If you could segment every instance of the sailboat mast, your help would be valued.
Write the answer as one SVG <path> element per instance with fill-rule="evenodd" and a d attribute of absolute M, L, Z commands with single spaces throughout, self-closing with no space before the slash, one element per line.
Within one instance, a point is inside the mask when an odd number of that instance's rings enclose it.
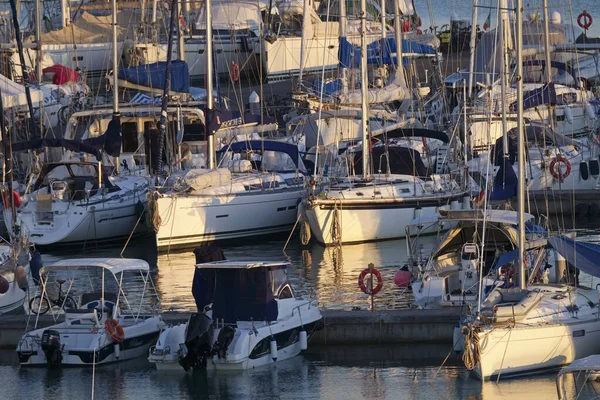
<path fill-rule="evenodd" d="M 473 0 L 473 8 L 471 25 L 470 48 L 469 74 L 468 83 L 468 97 L 471 98 L 472 94 L 474 76 L 475 54 L 475 50 L 477 37 L 476 34 L 476 30 L 478 15 L 478 0 Z"/>
<path fill-rule="evenodd" d="M 36 49 L 36 73 L 37 83 L 41 85 L 42 77 L 42 49 L 40 41 L 41 39 L 41 0 L 36 0 L 35 6 L 36 10 L 36 27 L 35 31 Z"/>
<path fill-rule="evenodd" d="M 507 0 L 501 0 L 500 3 L 501 16 L 500 21 L 500 43 L 501 57 L 500 72 L 501 94 L 502 101 L 501 106 L 502 118 L 503 148 L 504 158 L 509 158 L 508 143 L 508 129 L 506 113 L 506 94 L 508 83 L 508 53 L 510 36 L 507 29 L 509 25 L 508 4 Z"/>
<path fill-rule="evenodd" d="M 368 84 L 367 61 L 366 32 L 366 0 L 361 0 L 361 58 L 360 62 L 361 74 L 361 91 L 362 95 L 361 108 L 361 126 L 363 135 L 362 139 L 363 145 L 362 165 L 363 171 L 363 177 L 366 181 L 369 177 L 369 170 L 370 142 L 368 120 Z"/>
<path fill-rule="evenodd" d="M 397 66 L 396 79 L 401 79 L 401 83 L 406 87 L 406 83 L 404 77 L 403 65 L 402 36 L 402 26 L 400 18 L 400 5 L 399 0 L 394 0 L 394 24 L 395 36 L 396 48 Z"/>
<path fill-rule="evenodd" d="M 311 19 L 311 12 L 309 11 L 309 7 L 312 7 L 310 0 L 303 0 L 303 5 L 302 35 L 300 53 L 299 77 L 298 81 L 298 85 L 301 85 L 304 72 L 304 65 L 306 64 L 307 52 L 308 40 L 311 39 L 312 41 L 312 34 L 309 38 L 309 29 L 311 33 L 313 31 L 310 29 Z"/>
<path fill-rule="evenodd" d="M 549 21 L 548 0 L 543 0 L 544 24 L 544 39 L 545 55 L 546 69 L 545 67 L 546 75 L 546 81 L 548 85 L 552 80 L 551 56 L 550 53 L 550 42 Z M 555 128 L 553 113 L 553 107 L 548 103 L 548 118 L 551 129 Z"/>
<path fill-rule="evenodd" d="M 206 64 L 206 79 L 207 101 L 207 113 L 206 117 L 207 129 L 207 149 L 208 161 L 207 165 L 209 169 L 214 169 L 216 165 L 216 153 L 214 132 L 209 131 L 211 125 L 208 121 L 213 118 L 212 112 L 214 108 L 213 83 L 213 36 L 212 27 L 211 4 L 211 0 L 206 0 L 205 5 L 206 9 L 205 13 L 206 17 L 206 55 L 207 59 Z"/>
<path fill-rule="evenodd" d="M 527 281 L 525 274 L 524 252 L 525 244 L 525 184 L 524 180 L 525 176 L 525 153 L 524 132 L 523 109 L 523 41 L 522 37 L 523 33 L 523 29 L 522 0 L 516 0 L 516 58 L 517 68 L 516 72 L 517 90 L 517 111 L 518 153 L 518 192 L 517 196 L 518 204 L 518 221 L 519 219 L 518 234 L 519 262 L 520 269 L 519 278 L 519 284 L 521 289 L 525 289 Z"/>
<path fill-rule="evenodd" d="M 118 59 L 117 36 L 117 7 L 116 0 L 112 0 L 112 27 L 113 61 L 113 114 L 116 115 L 119 113 L 119 104 L 118 97 L 119 99 L 118 90 L 119 92 L 118 83 Z"/>

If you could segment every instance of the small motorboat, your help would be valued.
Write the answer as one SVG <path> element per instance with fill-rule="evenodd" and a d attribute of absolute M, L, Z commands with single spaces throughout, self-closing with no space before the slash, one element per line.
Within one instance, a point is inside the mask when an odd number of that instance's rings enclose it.
<path fill-rule="evenodd" d="M 218 261 L 197 264 L 192 291 L 200 312 L 192 314 L 187 323 L 168 328 L 162 332 L 156 345 L 150 352 L 149 360 L 160 370 L 218 369 L 242 370 L 271 364 L 297 356 L 301 351 L 306 349 L 309 336 L 321 326 L 322 317 L 316 301 L 296 298 L 286 273 L 289 262 L 251 261 Z"/>
<path fill-rule="evenodd" d="M 36 327 L 23 335 L 16 348 L 21 366 L 46 366 L 50 367 L 71 366 L 91 366 L 127 360 L 144 355 L 156 341 L 164 324 L 160 315 L 144 313 L 145 308 L 156 308 L 152 298 L 144 296 L 149 287 L 153 287 L 149 273 L 149 265 L 144 260 L 113 258 L 66 259 L 40 269 L 42 294 L 42 298 L 53 299 L 50 288 L 53 278 L 62 285 L 66 283 L 67 290 L 65 297 L 70 295 L 71 289 L 74 285 L 86 283 L 92 290 L 82 294 L 79 308 L 64 308 L 64 321 L 48 327 L 38 328 L 36 319 Z M 129 299 L 126 295 L 125 288 L 132 291 Z M 52 308 L 51 310 L 56 320 L 58 315 Z M 126 278 L 131 275 L 135 275 L 136 279 Z"/>
<path fill-rule="evenodd" d="M 569 373 L 576 379 L 581 375 L 586 382 L 591 381 L 597 381 L 600 377 L 600 355 L 595 354 L 583 358 L 577 359 L 567 366 L 561 369 L 558 374 L 556 380 L 556 385 L 558 397 L 559 400 L 565 400 L 571 398 L 578 398 L 583 390 L 583 386 L 574 385 L 575 391 L 572 396 L 568 391 L 565 382 L 565 378 Z"/>

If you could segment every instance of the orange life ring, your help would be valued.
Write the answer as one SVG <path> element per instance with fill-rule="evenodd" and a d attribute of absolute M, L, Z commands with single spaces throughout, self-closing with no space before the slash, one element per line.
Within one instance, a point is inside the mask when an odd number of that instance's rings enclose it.
<path fill-rule="evenodd" d="M 233 82 L 237 82 L 239 80 L 240 76 L 239 66 L 234 62 L 232 62 L 231 70 L 230 75 L 231 73 L 231 78 Z"/>
<path fill-rule="evenodd" d="M 4 206 L 5 209 L 9 209 L 10 203 L 8 195 L 8 190 L 3 190 L 2 195 L 2 202 Z M 21 204 L 21 199 L 17 191 L 13 189 L 13 202 L 15 206 L 15 208 L 19 208 Z"/>
<path fill-rule="evenodd" d="M 121 343 L 124 339 L 124 331 L 122 327 L 117 320 L 111 319 L 107 319 L 105 323 L 105 329 L 108 335 L 112 338 L 115 343 Z"/>
<path fill-rule="evenodd" d="M 552 159 L 549 168 L 551 173 L 553 177 L 561 182 L 563 182 L 566 177 L 568 177 L 571 171 L 571 165 L 569 161 L 561 155 L 559 155 Z M 560 163 L 564 164 L 566 168 L 564 172 L 560 166 Z"/>
<path fill-rule="evenodd" d="M 586 30 L 589 29 L 592 24 L 593 20 L 592 16 L 585 10 L 578 16 L 577 21 L 578 25 L 582 28 Z"/>
<path fill-rule="evenodd" d="M 365 268 L 361 273 L 358 280 L 358 284 L 363 293 L 371 295 L 377 294 L 382 288 L 383 284 L 383 280 L 381 274 L 377 269 L 373 268 Z M 373 288 L 372 293 L 369 286 L 369 288 L 366 287 L 365 280 L 366 275 L 371 274 L 377 278 L 377 286 Z"/>

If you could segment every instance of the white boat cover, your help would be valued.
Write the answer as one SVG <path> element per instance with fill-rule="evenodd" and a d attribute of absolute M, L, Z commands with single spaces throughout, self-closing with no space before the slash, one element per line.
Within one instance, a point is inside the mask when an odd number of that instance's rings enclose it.
<path fill-rule="evenodd" d="M 565 375 L 563 374 L 582 371 L 600 371 L 600 355 L 590 355 L 590 356 L 573 361 L 571 364 L 565 367 L 559 371 L 558 376 Z"/>
<path fill-rule="evenodd" d="M 42 34 L 40 42 L 44 45 L 66 44 L 70 45 L 74 43 L 85 43 L 89 44 L 96 43 L 112 43 L 112 16 L 96 16 L 86 12 L 77 17 L 74 23 L 57 31 L 52 31 Z M 136 22 L 127 17 L 132 13 L 120 11 L 119 13 L 117 31 L 118 40 L 122 41 L 127 31 L 127 24 Z M 35 38 L 28 38 L 32 40 Z"/>
<path fill-rule="evenodd" d="M 228 168 L 219 168 L 217 169 L 193 169 L 187 172 L 184 178 L 184 182 L 194 190 L 198 191 L 209 187 L 220 186 L 230 183 L 232 178 L 231 173 Z"/>
<path fill-rule="evenodd" d="M 50 265 L 44 267 L 40 270 L 40 274 L 42 275 L 52 270 L 75 270 L 87 267 L 96 267 L 106 269 L 114 275 L 127 271 L 136 271 L 149 272 L 149 265 L 146 261 L 138 259 L 118 258 L 81 258 L 79 259 L 66 259 L 58 261 Z"/>
<path fill-rule="evenodd" d="M 382 104 L 405 100 L 411 98 L 411 91 L 405 86 L 402 78 L 398 74 L 393 82 L 382 88 L 370 88 L 367 94 L 368 104 Z M 349 105 L 360 105 L 362 100 L 362 94 L 361 90 L 357 89 L 346 92 L 340 91 L 335 95 L 338 99 L 340 104 Z"/>
<path fill-rule="evenodd" d="M 26 106 L 27 104 L 24 86 L 21 85 L 9 79 L 3 75 L 0 75 L 0 88 L 2 95 L 3 108 L 9 108 L 21 106 Z M 33 104 L 38 103 L 44 98 L 42 92 L 36 89 L 30 88 L 31 95 Z"/>

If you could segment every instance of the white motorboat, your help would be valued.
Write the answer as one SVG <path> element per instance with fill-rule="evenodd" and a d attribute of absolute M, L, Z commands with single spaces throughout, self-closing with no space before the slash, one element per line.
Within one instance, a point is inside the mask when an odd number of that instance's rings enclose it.
<path fill-rule="evenodd" d="M 439 217 L 433 218 L 434 224 L 446 228 L 451 227 L 434 250 L 416 279 L 411 282 L 412 292 L 415 298 L 414 305 L 419 308 L 461 307 L 467 304 L 475 304 L 479 297 L 479 288 L 483 288 L 484 296 L 496 287 L 509 285 L 507 270 L 503 274 L 498 269 L 516 258 L 518 215 L 515 211 L 474 209 L 466 211 L 441 211 Z M 536 233 L 532 226 L 528 238 L 533 246 L 537 238 L 542 240 L 542 234 Z M 525 221 L 531 221 L 533 216 L 526 213 Z M 428 226 L 423 218 L 417 222 L 423 226 Z M 484 280 L 480 287 L 480 279 Z"/>
<path fill-rule="evenodd" d="M 315 301 L 296 298 L 286 275 L 287 262 L 235 261 L 220 261 L 211 263 L 197 264 L 193 290 L 197 306 L 207 306 L 208 311 L 192 315 L 187 323 L 168 328 L 162 332 L 156 345 L 150 352 L 149 361 L 155 364 L 158 370 L 182 370 L 196 369 L 241 370 L 273 364 L 296 356 L 307 347 L 308 338 L 321 324 L 323 318 Z"/>
<path fill-rule="evenodd" d="M 13 259 L 13 251 L 10 245 L 2 245 L 0 248 L 0 287 L 0 315 L 23 312 L 23 306 L 26 299 L 29 286 L 30 269 L 29 260 L 30 259 L 28 249 L 23 249 L 18 246 L 16 246 L 14 251 L 18 251 L 17 260 Z"/>
<path fill-rule="evenodd" d="M 113 175 L 103 174 L 100 163 L 69 161 L 44 164 L 30 194 L 25 194 L 21 207 L 17 209 L 16 224 L 29 235 L 31 242 L 37 245 L 71 244 L 78 242 L 112 240 L 129 236 L 134 229 L 146 202 L 146 194 L 148 187 L 147 179 L 143 176 L 131 174 Z M 5 218 L 5 222 L 10 231 L 10 218 Z M 137 230 L 145 228 L 138 224 Z"/>
<path fill-rule="evenodd" d="M 74 309 L 65 309 L 64 321 L 42 328 L 36 327 L 22 336 L 17 347 L 17 352 L 21 366 L 46 366 L 50 367 L 71 366 L 91 366 L 127 360 L 144 355 L 156 341 L 164 324 L 160 316 L 144 311 L 154 306 L 144 303 L 152 300 L 145 297 L 145 293 L 152 285 L 149 273 L 149 266 L 145 261 L 132 259 L 89 258 L 64 260 L 42 268 L 42 298 L 49 295 L 49 286 L 53 279 L 63 278 L 57 282 L 63 283 L 67 282 L 67 294 L 75 287 L 84 286 L 88 292 L 81 294 L 81 307 Z"/>
<path fill-rule="evenodd" d="M 600 355 L 596 354 L 578 359 L 567 366 L 561 369 L 558 374 L 556 380 L 556 387 L 559 400 L 565 400 L 575 398 L 579 398 L 583 393 L 586 383 L 598 380 L 600 368 Z M 570 374 L 575 382 L 574 393 L 568 390 L 567 380 Z M 584 380 L 584 386 L 578 385 L 577 377 L 582 377 Z"/>
<path fill-rule="evenodd" d="M 285 232 L 289 232 L 297 218 L 297 206 L 304 192 L 304 174 L 305 170 L 299 155 L 297 146 L 283 142 L 264 140 L 252 140 L 232 143 L 219 152 L 223 155 L 220 168 L 211 170 L 203 169 L 195 169 L 188 171 L 181 182 L 173 187 L 160 191 L 156 199 L 156 211 L 160 214 L 161 222 L 156 234 L 157 246 L 160 251 L 201 243 Z"/>

